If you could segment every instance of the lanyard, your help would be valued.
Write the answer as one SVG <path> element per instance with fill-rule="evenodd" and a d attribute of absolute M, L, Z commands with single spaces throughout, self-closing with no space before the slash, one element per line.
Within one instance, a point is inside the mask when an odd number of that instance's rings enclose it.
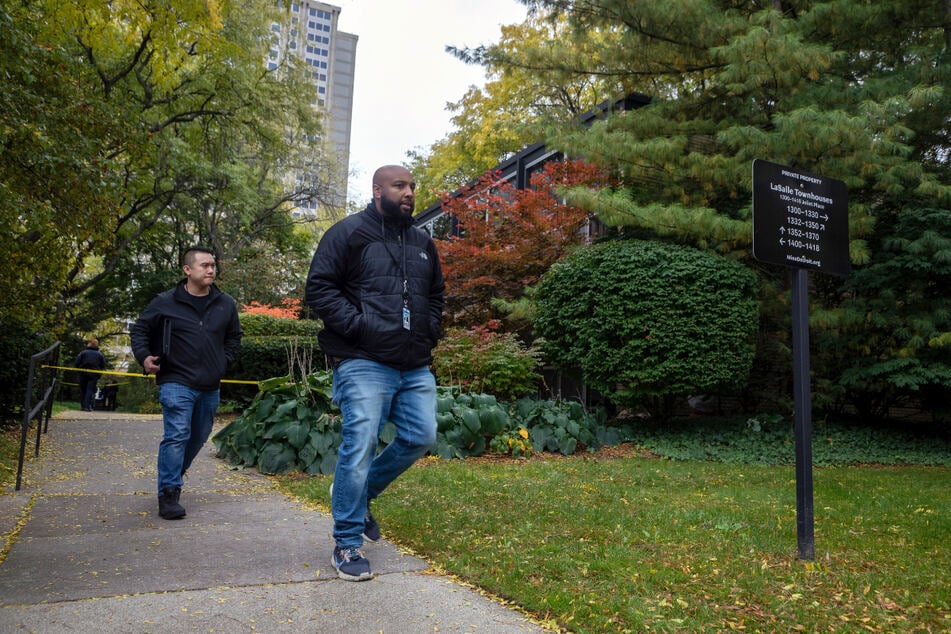
<path fill-rule="evenodd" d="M 401 254 L 401 260 L 394 256 L 387 243 L 386 238 L 385 225 L 381 225 L 383 242 L 383 245 L 394 264 L 400 267 L 402 278 L 402 298 L 403 302 L 402 315 L 402 325 L 405 330 L 411 330 L 411 323 L 409 305 L 408 278 L 407 273 L 405 244 L 403 238 L 403 231 L 401 230 L 397 237 L 400 246 Z"/>

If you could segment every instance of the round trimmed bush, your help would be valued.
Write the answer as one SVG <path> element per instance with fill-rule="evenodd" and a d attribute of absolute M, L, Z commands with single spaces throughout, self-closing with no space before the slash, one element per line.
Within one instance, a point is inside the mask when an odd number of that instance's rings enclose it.
<path fill-rule="evenodd" d="M 712 391 L 745 383 L 754 358 L 754 335 L 759 325 L 755 275 L 740 264 L 694 249 L 655 242 L 626 241 L 602 243 L 580 249 L 551 268 L 539 284 L 536 295 L 537 313 L 534 323 L 535 335 L 544 339 L 543 348 L 549 359 L 565 369 L 580 368 L 583 380 L 619 405 L 641 403 L 647 398 Z"/>

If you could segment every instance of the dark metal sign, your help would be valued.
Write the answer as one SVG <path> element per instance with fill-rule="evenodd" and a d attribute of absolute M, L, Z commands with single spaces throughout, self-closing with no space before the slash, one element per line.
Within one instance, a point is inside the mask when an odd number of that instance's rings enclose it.
<path fill-rule="evenodd" d="M 796 456 L 797 536 L 800 559 L 813 560 L 815 556 L 812 468 L 812 431 L 809 352 L 808 269 L 844 276 L 850 272 L 848 245 L 848 193 L 844 182 L 757 159 L 753 163 L 753 254 L 758 260 L 790 267 L 792 303 L 792 330 L 794 417 Z"/>
<path fill-rule="evenodd" d="M 757 159 L 753 163 L 753 254 L 756 259 L 770 263 L 813 270 L 843 276 L 850 274 L 848 227 L 848 192 L 845 182 Z"/>

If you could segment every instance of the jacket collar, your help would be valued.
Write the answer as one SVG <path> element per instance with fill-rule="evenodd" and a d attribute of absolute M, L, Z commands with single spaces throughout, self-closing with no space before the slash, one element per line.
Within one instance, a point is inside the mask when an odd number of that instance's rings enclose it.
<path fill-rule="evenodd" d="M 182 278 L 173 290 L 173 295 L 177 301 L 187 301 L 190 295 L 185 288 L 187 278 Z M 218 296 L 221 292 L 215 284 L 212 284 L 209 290 L 209 300 L 210 300 Z"/>

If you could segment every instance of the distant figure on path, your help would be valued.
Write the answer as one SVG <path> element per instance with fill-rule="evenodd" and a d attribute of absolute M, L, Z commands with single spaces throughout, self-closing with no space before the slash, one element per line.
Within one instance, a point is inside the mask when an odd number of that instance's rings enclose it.
<path fill-rule="evenodd" d="M 73 365 L 77 368 L 102 371 L 106 369 L 106 361 L 98 346 L 98 339 L 90 338 L 87 342 L 87 347 L 77 355 Z M 79 374 L 79 386 L 81 406 L 82 411 L 93 411 L 94 399 L 100 374 L 93 372 L 84 372 Z"/>

